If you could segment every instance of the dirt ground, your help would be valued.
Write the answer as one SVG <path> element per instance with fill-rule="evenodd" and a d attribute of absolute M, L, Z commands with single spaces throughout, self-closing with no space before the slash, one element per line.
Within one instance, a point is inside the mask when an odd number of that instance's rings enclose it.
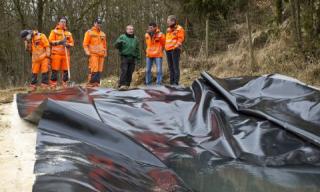
<path fill-rule="evenodd" d="M 0 192 L 12 192 L 16 191 L 23 192 L 32 191 L 32 186 L 35 178 L 33 172 L 35 157 L 36 133 L 36 126 L 26 122 L 19 117 L 17 110 L 16 103 L 14 102 L 10 102 L 12 103 L 0 104 L 0 179 Z"/>

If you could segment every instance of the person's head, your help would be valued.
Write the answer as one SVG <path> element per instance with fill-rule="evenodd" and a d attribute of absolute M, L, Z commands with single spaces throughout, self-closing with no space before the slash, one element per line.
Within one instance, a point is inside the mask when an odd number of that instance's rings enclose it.
<path fill-rule="evenodd" d="M 65 28 L 67 27 L 67 18 L 64 16 L 59 19 L 59 23 L 58 23 L 60 27 Z"/>
<path fill-rule="evenodd" d="M 22 30 L 20 33 L 20 37 L 24 40 L 30 41 L 32 37 L 33 31 L 31 30 Z"/>
<path fill-rule="evenodd" d="M 98 18 L 95 19 L 94 23 L 94 27 L 98 28 L 100 31 L 102 24 L 102 19 L 98 17 Z"/>
<path fill-rule="evenodd" d="M 168 15 L 167 21 L 167 25 L 170 27 L 172 27 L 176 25 L 177 23 L 177 19 L 175 15 L 170 15 L 169 17 Z"/>
<path fill-rule="evenodd" d="M 157 24 L 155 22 L 151 22 L 150 24 L 149 22 L 148 29 L 149 34 L 151 31 L 151 33 L 155 33 L 157 29 Z"/>
<path fill-rule="evenodd" d="M 129 24 L 131 25 L 127 25 L 126 28 L 126 33 L 130 35 L 133 35 L 134 33 L 134 29 L 133 25 Z"/>

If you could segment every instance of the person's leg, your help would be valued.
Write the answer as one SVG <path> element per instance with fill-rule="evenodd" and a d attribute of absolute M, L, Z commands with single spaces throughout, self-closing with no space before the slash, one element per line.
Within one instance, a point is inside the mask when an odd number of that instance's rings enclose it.
<path fill-rule="evenodd" d="M 67 58 L 66 56 L 62 56 L 61 61 L 61 67 L 63 75 L 62 76 L 62 82 L 63 86 L 66 86 L 67 81 L 69 80 L 68 73 L 68 67 Z M 71 65 L 70 62 L 70 58 L 68 55 L 69 62 L 69 66 Z"/>
<path fill-rule="evenodd" d="M 156 58 L 155 61 L 156 61 L 157 71 L 157 85 L 161 85 L 162 83 L 162 58 Z"/>
<path fill-rule="evenodd" d="M 127 81 L 126 86 L 130 87 L 131 82 L 132 80 L 132 76 L 135 69 L 135 60 L 134 58 L 130 58 L 128 66 Z"/>
<path fill-rule="evenodd" d="M 122 85 L 126 85 L 127 79 L 128 63 L 128 58 L 121 56 L 121 69 L 119 81 L 119 87 L 124 86 Z"/>
<path fill-rule="evenodd" d="M 99 57 L 95 55 L 91 55 L 89 59 L 89 61 L 90 77 L 91 77 L 89 81 L 90 86 L 94 86 L 99 80 Z"/>
<path fill-rule="evenodd" d="M 180 75 L 180 68 L 179 64 L 180 58 L 180 51 L 181 53 L 180 48 L 179 50 L 178 48 L 174 50 L 173 53 L 173 63 L 174 79 L 174 85 L 179 85 Z"/>
<path fill-rule="evenodd" d="M 59 55 L 52 55 L 51 58 L 51 62 L 52 62 L 51 64 L 52 70 L 50 82 L 50 86 L 54 87 L 53 88 L 57 86 L 58 74 L 59 71 L 61 67 L 61 56 Z"/>
<path fill-rule="evenodd" d="M 166 52 L 168 65 L 169 71 L 170 81 L 170 85 L 173 85 L 174 83 L 174 75 L 173 60 L 173 51 L 168 51 Z"/>
<path fill-rule="evenodd" d="M 100 85 L 101 77 L 103 70 L 104 66 L 104 62 L 105 58 L 103 57 L 99 57 L 98 68 L 99 76 L 98 83 L 97 81 L 98 85 Z"/>
<path fill-rule="evenodd" d="M 146 77 L 145 75 L 146 81 L 146 85 L 150 85 L 152 80 L 152 72 L 151 72 L 153 61 L 155 59 L 147 57 L 146 58 Z"/>
<path fill-rule="evenodd" d="M 32 62 L 32 74 L 30 86 L 31 87 L 35 89 L 37 85 L 38 81 L 38 74 L 40 71 L 40 66 L 41 66 L 40 62 Z"/>
<path fill-rule="evenodd" d="M 47 87 L 49 83 L 49 59 L 47 58 L 46 58 L 41 61 L 41 65 L 42 81 L 42 86 Z"/>

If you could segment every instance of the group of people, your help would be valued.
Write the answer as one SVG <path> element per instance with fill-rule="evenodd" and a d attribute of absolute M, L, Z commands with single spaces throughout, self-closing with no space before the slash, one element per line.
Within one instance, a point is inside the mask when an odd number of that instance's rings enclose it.
<path fill-rule="evenodd" d="M 62 17 L 54 29 L 51 32 L 48 39 L 45 34 L 41 33 L 36 30 L 25 30 L 21 31 L 21 37 L 24 41 L 26 50 L 30 52 L 32 56 L 32 76 L 30 86 L 32 90 L 37 89 L 38 83 L 38 77 L 41 73 L 41 86 L 46 88 L 49 87 L 55 89 L 57 86 L 59 74 L 60 72 L 62 86 L 67 88 L 67 83 L 70 79 L 70 50 L 74 45 L 74 41 L 71 33 L 67 27 L 67 17 Z M 164 52 L 166 53 L 170 75 L 170 85 L 179 85 L 180 74 L 179 63 L 181 50 L 185 37 L 184 29 L 178 24 L 176 16 L 172 15 L 167 18 L 168 28 L 166 34 L 162 33 L 156 23 L 152 22 L 149 25 L 145 35 L 146 51 L 146 85 L 152 85 L 152 74 L 151 70 L 154 63 L 156 64 L 157 72 L 157 79 L 156 84 L 161 86 L 163 73 L 162 70 L 162 64 Z M 101 30 L 102 24 L 102 18 L 96 18 L 93 23 L 93 27 L 86 32 L 84 37 L 83 44 L 85 55 L 88 56 L 88 67 L 89 71 L 87 87 L 97 87 L 100 85 L 101 73 L 103 72 L 105 56 L 107 58 L 107 38 L 105 33 Z M 113 45 L 119 50 L 121 61 L 121 70 L 118 87 L 123 90 L 129 88 L 132 80 L 132 76 L 135 68 L 136 63 L 141 61 L 140 55 L 139 40 L 135 35 L 133 25 L 128 25 L 124 34 L 120 35 Z M 49 66 L 51 66 L 51 75 L 49 79 Z"/>

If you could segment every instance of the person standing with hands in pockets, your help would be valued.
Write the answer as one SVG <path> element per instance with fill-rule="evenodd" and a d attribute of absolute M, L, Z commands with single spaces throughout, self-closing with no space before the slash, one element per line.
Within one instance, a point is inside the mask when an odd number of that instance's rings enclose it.
<path fill-rule="evenodd" d="M 156 23 L 153 22 L 149 24 L 147 33 L 145 34 L 146 52 L 146 86 L 151 85 L 152 77 L 152 71 L 151 71 L 153 63 L 155 62 L 157 67 L 157 79 L 156 84 L 161 86 L 162 82 L 162 62 L 163 54 L 165 43 L 165 35 L 161 32 L 160 31 Z"/>
<path fill-rule="evenodd" d="M 101 18 L 97 18 L 94 22 L 94 26 L 89 30 L 85 33 L 85 36 L 83 42 L 83 46 L 85 53 L 89 58 L 89 71 L 88 82 L 87 86 L 90 87 L 96 87 L 100 86 L 101 74 L 103 71 L 103 67 L 105 58 L 107 55 L 107 41 L 105 33 L 101 30 L 102 20 Z"/>
<path fill-rule="evenodd" d="M 167 57 L 168 65 L 170 72 L 170 84 L 173 85 L 179 85 L 180 75 L 180 69 L 179 64 L 182 45 L 185 39 L 185 32 L 183 28 L 179 25 L 178 25 L 176 16 L 172 15 L 168 17 L 167 22 L 168 27 L 166 37 L 166 41 L 165 48 Z"/>
<path fill-rule="evenodd" d="M 134 29 L 133 25 L 127 25 L 125 34 L 120 35 L 120 36 L 116 41 L 114 45 L 119 51 L 121 58 L 121 71 L 119 80 L 119 84 L 118 86 L 119 90 L 124 90 L 129 88 L 132 80 L 132 75 L 134 71 L 136 63 L 140 63 L 141 62 L 140 49 L 139 41 L 138 40 L 134 33 Z"/>

